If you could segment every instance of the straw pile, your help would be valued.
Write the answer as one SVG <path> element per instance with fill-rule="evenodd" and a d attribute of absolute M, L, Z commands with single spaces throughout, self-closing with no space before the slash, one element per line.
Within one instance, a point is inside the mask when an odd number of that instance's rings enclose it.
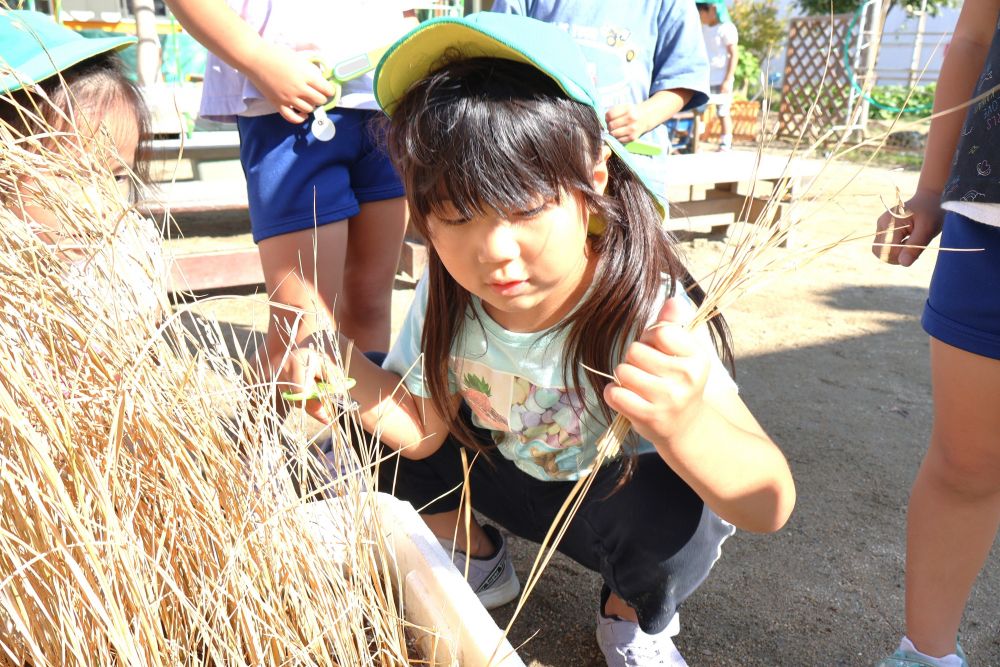
<path fill-rule="evenodd" d="M 0 665 L 408 665 L 405 624 L 399 616 L 387 572 L 386 547 L 366 493 L 371 480 L 364 470 L 333 480 L 301 442 L 290 457 L 265 387 L 247 387 L 241 367 L 227 352 L 220 329 L 209 321 L 187 328 L 170 311 L 155 280 L 164 274 L 155 253 L 141 243 L 143 229 L 114 180 L 111 142 L 102 131 L 70 132 L 56 139 L 22 138 L 0 128 L 0 428 Z M 343 533 L 319 536 L 300 517 L 305 487 L 341 497 Z M 35 206 L 55 213 L 59 229 L 43 229 L 30 221 L 25 209 Z M 341 444 L 337 454 L 347 467 L 350 455 Z M 288 466 L 294 466 L 299 485 L 291 484 Z"/>

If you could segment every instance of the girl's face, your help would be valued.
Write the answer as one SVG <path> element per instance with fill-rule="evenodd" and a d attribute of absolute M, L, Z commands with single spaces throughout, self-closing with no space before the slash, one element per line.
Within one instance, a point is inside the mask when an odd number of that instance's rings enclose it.
<path fill-rule="evenodd" d="M 589 214 L 581 194 L 564 192 L 558 201 L 544 201 L 540 198 L 530 210 L 501 213 L 493 211 L 470 220 L 462 219 L 450 202 L 444 202 L 427 218 L 431 241 L 446 270 L 464 289 L 480 298 L 488 315 L 507 330 L 519 332 L 539 331 L 557 324 L 576 304 L 589 286 L 598 259 L 590 250 L 587 235 Z M 606 148 L 593 171 L 595 191 L 603 193 L 608 178 L 607 161 L 610 151 Z"/>
<path fill-rule="evenodd" d="M 107 113 L 98 125 L 106 129 L 114 143 L 114 155 L 109 158 L 113 162 L 109 166 L 115 175 L 124 204 L 129 203 L 132 184 L 130 173 L 135 165 L 139 140 L 138 124 L 133 114 L 128 111 L 123 110 L 118 112 Z M 58 235 L 62 225 L 56 213 L 40 205 L 27 205 L 24 209 L 34 222 Z M 66 187 L 77 187 L 74 183 L 68 182 Z"/>

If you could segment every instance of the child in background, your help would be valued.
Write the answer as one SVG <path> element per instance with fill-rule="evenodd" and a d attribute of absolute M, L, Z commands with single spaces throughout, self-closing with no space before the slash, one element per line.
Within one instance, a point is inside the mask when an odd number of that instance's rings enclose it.
<path fill-rule="evenodd" d="M 701 106 L 708 98 L 708 65 L 702 38 L 698 35 L 695 11 L 689 2 L 678 0 L 657 0 L 653 2 L 606 3 L 581 0 L 493 0 L 492 11 L 526 16 L 554 24 L 568 32 L 581 48 L 599 97 L 598 101 L 611 135 L 624 144 L 639 140 L 661 150 L 658 156 L 643 157 L 641 163 L 655 184 L 656 194 L 665 200 L 668 177 L 663 160 L 670 152 L 670 136 L 665 124 L 676 112 Z"/>
<path fill-rule="evenodd" d="M 734 527 L 763 532 L 780 529 L 794 506 L 794 488 L 786 460 L 744 405 L 712 344 L 708 328 L 684 329 L 703 293 L 685 269 L 661 224 L 662 208 L 651 185 L 634 168 L 633 158 L 608 131 L 580 51 L 564 30 L 529 18 L 484 12 L 461 19 L 431 20 L 401 39 L 384 58 L 376 75 L 376 96 L 388 115 L 388 149 L 405 183 L 413 223 L 429 242 L 429 264 L 398 339 L 380 367 L 355 354 L 349 369 L 364 426 L 403 456 L 382 465 L 383 483 L 420 510 L 428 526 L 441 540 L 468 547 L 470 584 L 488 608 L 510 601 L 520 590 L 502 535 L 493 525 L 465 524 L 459 512 L 463 447 L 472 451 L 469 490 L 472 508 L 527 540 L 541 541 L 576 479 L 594 474 L 594 485 L 558 549 L 604 577 L 596 636 L 609 665 L 684 665 L 671 639 L 679 630 L 678 607 L 705 579 Z M 617 411 L 631 420 L 637 435 L 624 456 L 595 469 L 596 443 Z M 317 381 L 335 376 L 337 368 L 321 365 L 326 356 L 300 350 Z M 724 325 L 717 317 L 713 325 L 730 360 Z M 618 383 L 588 368 L 614 373 Z"/>
<path fill-rule="evenodd" d="M 133 37 L 87 38 L 60 25 L 49 16 L 35 11 L 0 10 L 0 131 L 4 135 L 5 157 L 12 160 L 31 155 L 66 155 L 68 159 L 37 169 L 49 183 L 36 184 L 20 173 L 20 181 L 3 193 L 3 206 L 27 218 L 45 241 L 64 248 L 68 266 L 67 284 L 79 297 L 101 303 L 108 315 L 118 321 L 147 326 L 158 322 L 166 307 L 165 270 L 160 235 L 152 221 L 141 217 L 131 208 L 136 184 L 146 176 L 143 146 L 149 135 L 149 114 L 139 90 L 127 77 L 115 51 L 135 42 Z M 79 189 L 74 198 L 88 203 L 110 226 L 98 240 L 77 238 L 78 221 L 66 218 L 66 213 L 46 207 L 41 191 L 52 188 L 52 179 L 59 179 L 64 192 Z M 111 171 L 119 188 L 110 187 Z M 106 174 L 108 184 L 97 181 Z"/>
<path fill-rule="evenodd" d="M 340 104 L 328 113 L 336 133 L 324 140 L 311 133 L 313 109 L 326 104 L 335 91 L 314 61 L 318 59 L 329 68 L 346 59 L 391 43 L 417 22 L 399 0 L 223 0 L 168 0 L 167 4 L 184 27 L 209 50 L 200 114 L 207 119 L 237 122 L 241 137 L 240 157 L 247 180 L 251 228 L 258 247 L 268 293 L 272 304 L 264 346 L 256 357 L 266 377 L 301 386 L 301 369 L 283 366 L 287 348 L 309 337 L 317 328 L 316 316 L 335 314 L 336 324 L 364 350 L 387 350 L 389 345 L 391 295 L 406 223 L 402 184 L 370 132 L 370 121 L 379 114 L 371 90 L 371 74 L 345 84 Z"/>
<path fill-rule="evenodd" d="M 731 20 L 724 0 L 714 0 L 707 2 L 696 2 L 711 70 L 710 84 L 712 94 L 732 95 L 735 71 L 738 60 L 738 32 Z M 721 122 L 722 128 L 719 151 L 731 151 L 732 143 L 733 125 L 730 113 L 730 100 L 716 104 L 716 112 Z"/>
<path fill-rule="evenodd" d="M 906 603 L 906 633 L 894 655 L 878 663 L 880 667 L 965 667 L 968 663 L 957 643 L 958 629 L 972 586 L 992 547 L 1000 520 L 1000 413 L 996 410 L 1000 387 L 1000 191 L 994 168 L 1000 164 L 1000 155 L 994 111 L 997 95 L 995 74 L 1000 68 L 1000 1 L 964 3 L 939 76 L 934 103 L 934 114 L 969 103 L 969 109 L 935 116 L 931 123 L 917 191 L 905 205 L 912 217 L 896 218 L 886 212 L 877 222 L 878 236 L 873 251 L 895 265 L 910 266 L 940 232 L 942 249 L 979 249 L 975 252 L 939 252 L 921 322 L 929 335 L 934 411 L 930 445 L 913 484 L 907 514 Z"/>

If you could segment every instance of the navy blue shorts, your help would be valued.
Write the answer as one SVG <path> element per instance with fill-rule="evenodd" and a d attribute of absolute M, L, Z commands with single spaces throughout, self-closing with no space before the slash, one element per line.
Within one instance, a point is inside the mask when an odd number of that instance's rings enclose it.
<path fill-rule="evenodd" d="M 954 347 L 985 357 L 1000 359 L 1000 228 L 976 222 L 956 213 L 946 212 L 940 244 L 942 248 L 983 248 L 981 252 L 939 252 L 931 281 L 929 295 L 922 315 L 922 324 L 926 332 L 934 338 Z"/>
<path fill-rule="evenodd" d="M 237 123 L 240 134 L 240 157 L 247 183 L 251 224 L 254 241 L 330 223 L 352 217 L 358 213 L 360 204 L 404 196 L 403 185 L 372 132 L 371 121 L 378 115 L 378 111 L 336 108 L 327 113 L 337 130 L 332 140 L 325 142 L 317 140 L 310 132 L 312 117 L 302 124 L 289 123 L 278 114 L 250 117 L 239 117 Z"/>

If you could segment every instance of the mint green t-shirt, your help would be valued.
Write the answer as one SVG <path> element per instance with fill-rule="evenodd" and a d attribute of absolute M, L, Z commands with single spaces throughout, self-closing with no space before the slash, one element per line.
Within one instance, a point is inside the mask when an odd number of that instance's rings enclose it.
<path fill-rule="evenodd" d="M 544 481 L 573 481 L 589 473 L 597 452 L 596 443 L 608 427 L 598 408 L 600 398 L 589 383 L 583 387 L 586 406 L 579 399 L 575 388 L 566 386 L 563 362 L 564 331 L 511 332 L 498 325 L 483 309 L 479 300 L 475 296 L 463 332 L 453 343 L 450 362 L 450 384 L 453 392 L 460 392 L 471 409 L 475 425 L 490 431 L 500 453 L 527 474 Z M 427 307 L 427 274 L 418 283 L 413 302 L 397 339 L 382 366 L 400 375 L 411 394 L 426 398 L 420 345 Z M 736 387 L 714 350 L 707 328 L 703 328 L 698 337 L 712 353 L 713 362 L 705 392 L 736 391 Z M 668 293 L 668 279 L 661 288 L 656 313 Z M 641 440 L 640 453 L 656 451 L 650 442 Z M 692 315 L 695 306 L 684 296 Z"/>

